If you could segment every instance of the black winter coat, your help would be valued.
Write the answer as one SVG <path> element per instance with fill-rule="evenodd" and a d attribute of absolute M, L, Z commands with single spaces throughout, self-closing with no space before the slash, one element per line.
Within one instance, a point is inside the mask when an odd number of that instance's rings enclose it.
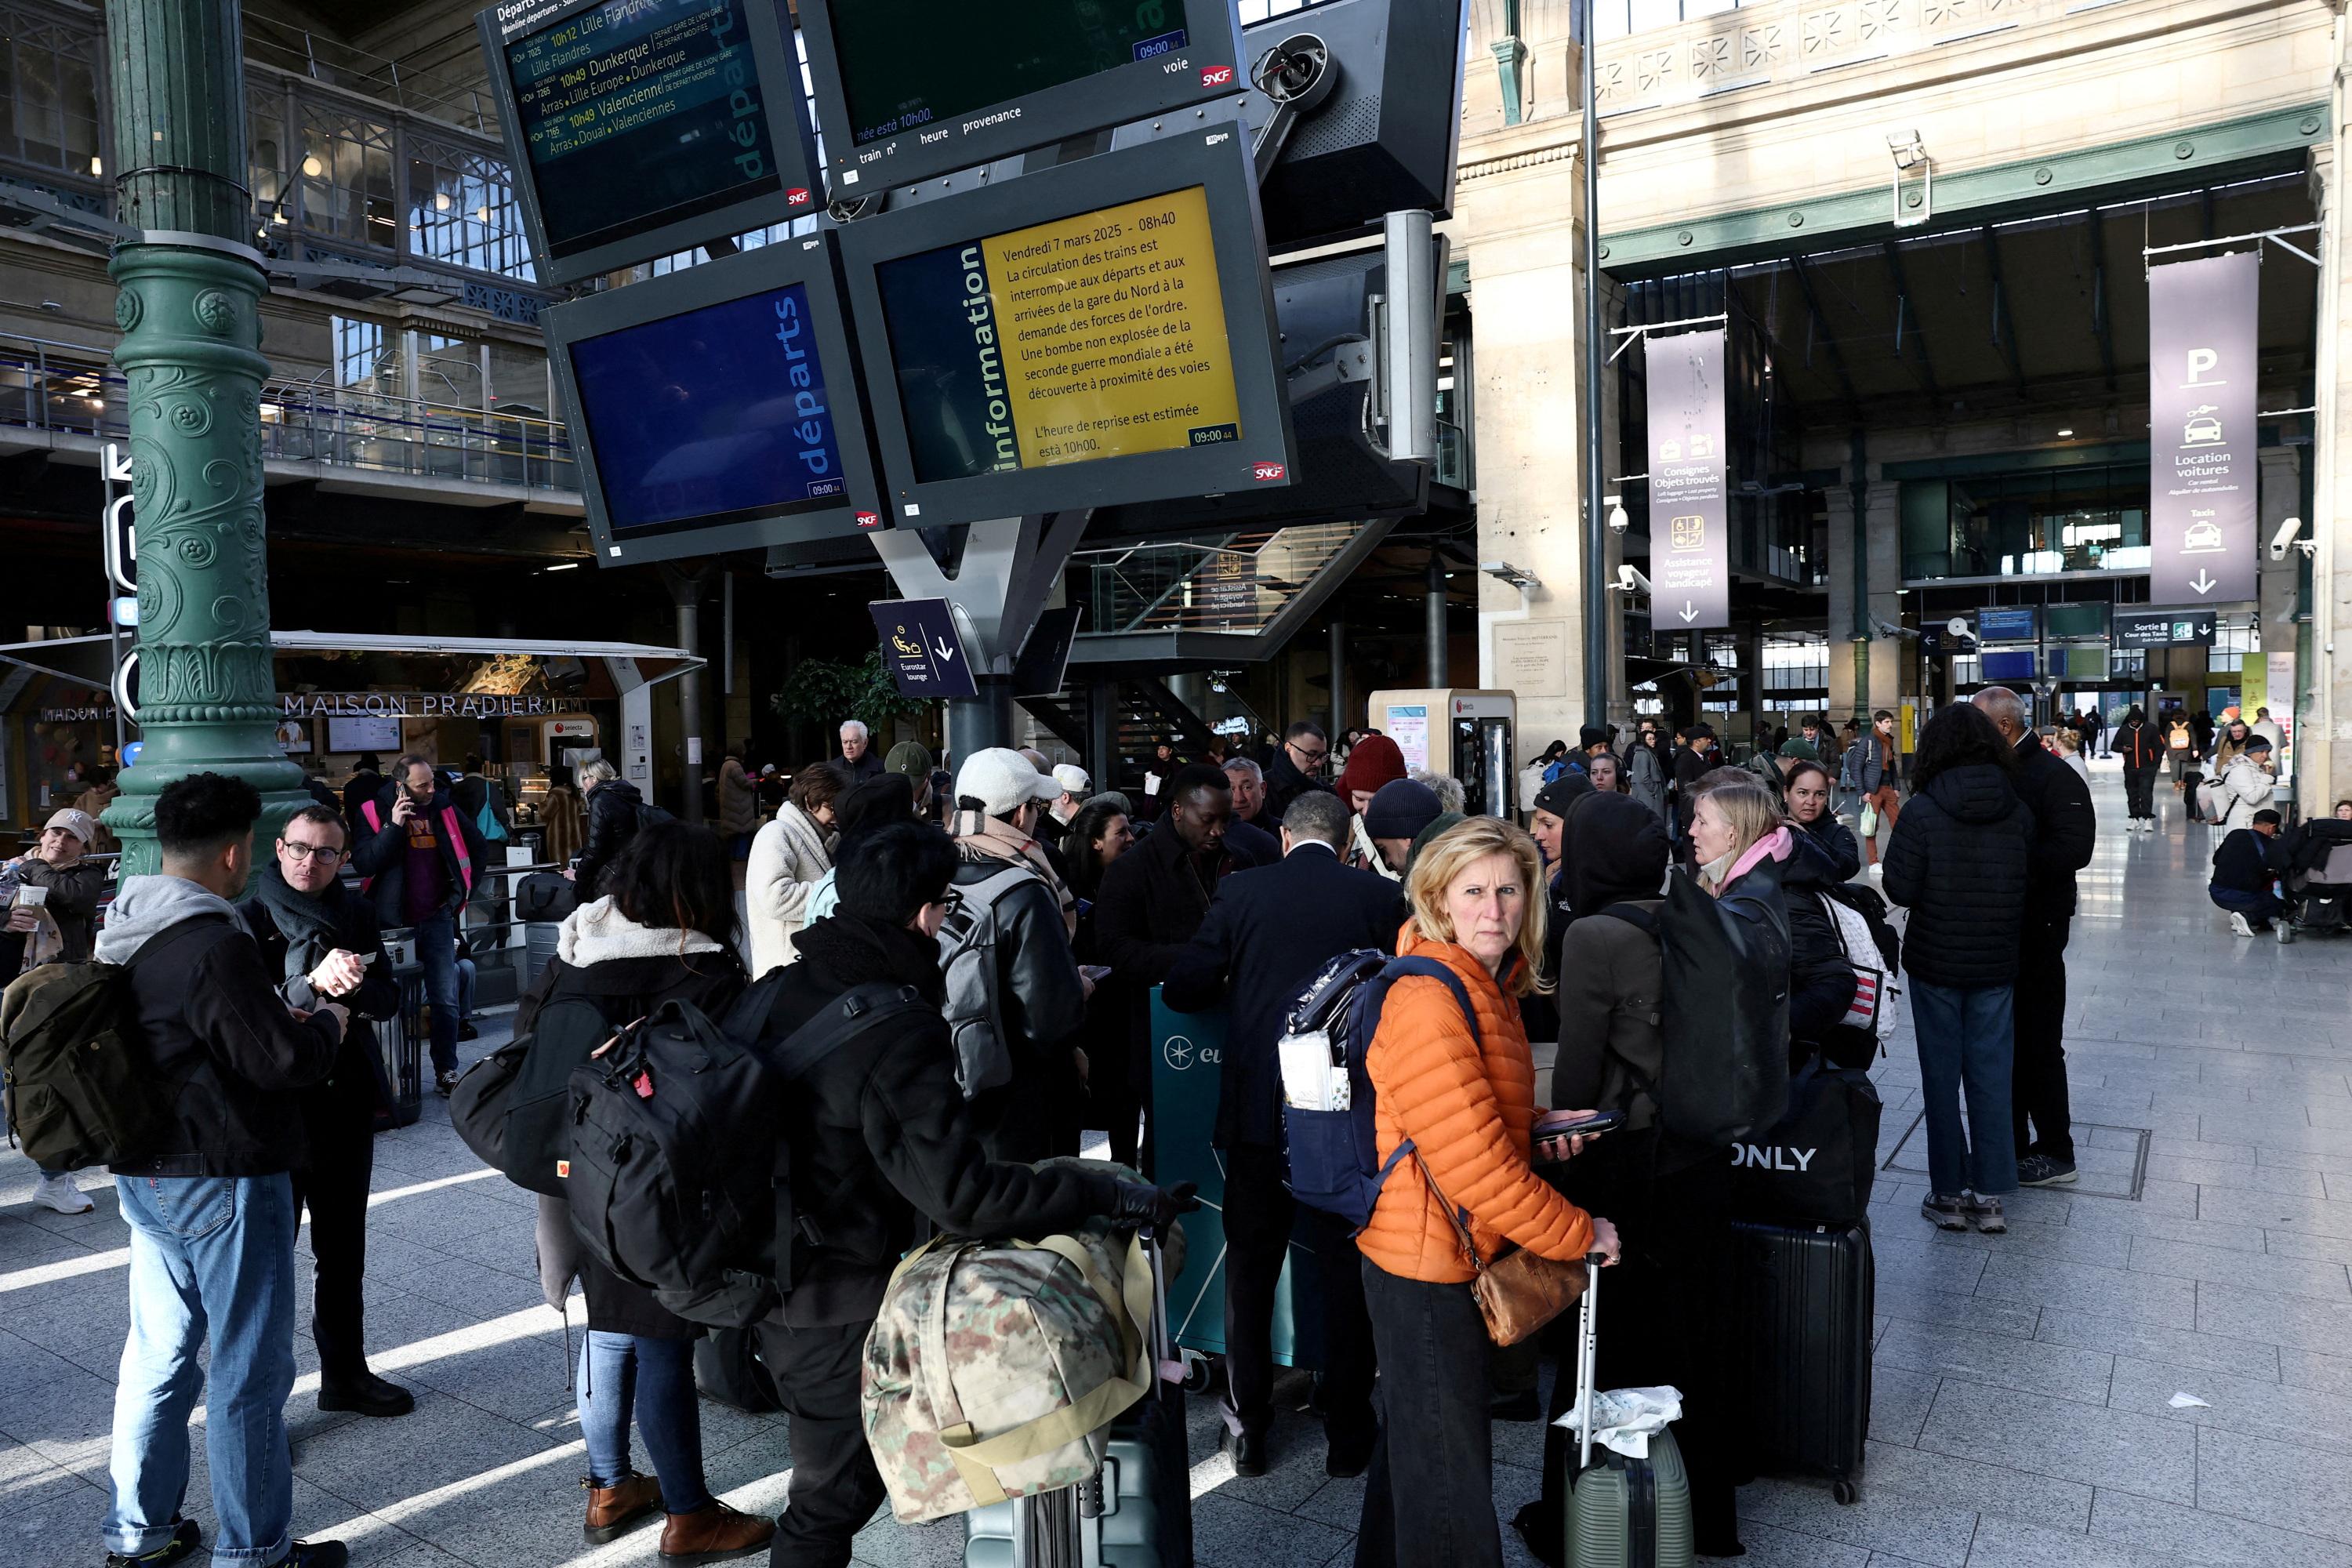
<path fill-rule="evenodd" d="M 605 871 L 644 824 L 644 801 L 641 792 L 629 781 L 614 777 L 599 784 L 588 796 L 584 841 L 576 868 L 575 882 L 582 902 L 591 901 L 604 892 L 599 884 Z"/>
<path fill-rule="evenodd" d="M 1302 845 L 1275 866 L 1247 870 L 1222 883 L 1206 920 L 1175 962 L 1160 993 L 1167 1006 L 1181 1012 L 1201 1012 L 1231 996 L 1231 1020 L 1222 1065 L 1215 1145 L 1282 1148 L 1279 1065 L 1276 1050 L 1286 1013 L 1324 963 L 1344 952 L 1370 947 L 1391 953 L 1407 912 L 1400 886 L 1375 873 L 1346 867 L 1326 847 Z"/>
<path fill-rule="evenodd" d="M 2286 872 L 2286 858 L 2281 839 L 2264 837 L 2248 826 L 2229 832 L 2212 856 L 2210 887 L 2250 893 L 2268 892 L 2272 880 Z"/>
<path fill-rule="evenodd" d="M 112 1168 L 118 1175 L 250 1177 L 285 1173 L 306 1162 L 308 1151 L 296 1095 L 326 1079 L 338 1057 L 341 1031 L 331 1015 L 322 1011 L 298 1022 L 278 996 L 255 942 L 226 916 L 199 916 L 159 932 L 131 955 L 130 982 L 134 1005 L 160 1075 L 174 1084 L 175 1130 L 153 1159 Z M 122 962 L 119 950 L 107 952 L 106 962 Z"/>
<path fill-rule="evenodd" d="M 1286 746 L 1276 746 L 1273 759 L 1263 769 L 1266 789 L 1265 797 L 1256 819 L 1259 825 L 1270 832 L 1278 827 L 1289 804 L 1299 795 L 1312 791 L 1328 790 L 1330 786 L 1308 777 L 1299 770 L 1292 760 Z"/>
<path fill-rule="evenodd" d="M 1853 1000 L 1856 980 L 1832 918 L 1821 902 L 1825 888 L 1846 880 L 1831 847 L 1805 830 L 1791 832 L 1792 852 L 1780 869 L 1780 886 L 1788 914 L 1790 941 L 1790 1017 L 1791 1070 L 1811 1056 L 1832 1028 L 1841 1023 Z"/>
<path fill-rule="evenodd" d="M 671 999 L 689 1002 L 715 1019 L 722 1019 L 749 985 L 749 979 L 732 951 L 673 956 L 618 957 L 577 967 L 550 959 L 536 984 L 520 1001 L 513 1023 L 516 1038 L 528 1034 L 540 1008 L 559 998 L 583 997 L 593 1000 L 615 1028 L 637 1020 Z M 702 1328 L 661 1308 L 652 1290 L 614 1275 L 583 1249 L 580 1268 L 590 1330 L 661 1339 L 699 1338 Z"/>
<path fill-rule="evenodd" d="M 365 886 L 380 925 L 387 930 L 407 926 L 403 909 L 408 841 L 408 827 L 393 820 L 393 811 L 402 788 L 397 783 L 385 785 L 375 801 L 381 829 L 371 831 L 363 814 L 352 816 L 352 868 L 368 880 Z M 456 814 L 474 873 L 474 887 L 480 888 L 489 852 L 474 824 L 457 809 L 453 796 L 446 788 L 438 788 L 426 809 L 440 826 L 445 807 Z M 446 830 L 436 835 L 446 891 L 439 911 L 452 914 L 467 901 L 471 894 L 461 870 L 456 847 Z"/>
<path fill-rule="evenodd" d="M 981 1148 L 954 1074 L 952 1047 L 944 1021 L 932 1008 L 887 1023 L 841 1047 L 796 1082 L 785 1110 L 793 1198 L 803 1237 L 793 1257 L 793 1288 L 776 1315 L 793 1329 L 866 1322 L 877 1315 L 892 1268 L 932 1227 L 965 1237 L 1032 1238 L 1066 1229 L 1115 1207 L 1117 1179 L 1107 1163 L 1098 1170 L 990 1162 Z M 779 1043 L 841 993 L 872 981 L 913 984 L 935 1008 L 942 994 L 935 944 L 913 932 L 838 911 L 796 937 L 798 961 L 761 982 L 775 993 L 763 1038 Z"/>
<path fill-rule="evenodd" d="M 2095 847 L 2095 816 L 2087 784 L 2081 775 L 2042 744 L 2038 736 L 2029 733 L 2014 748 L 2018 769 L 2013 788 L 2032 816 L 2034 826 L 2021 941 L 2045 941 L 2046 927 L 2068 923 L 2076 907 L 2076 873 L 2089 863 Z"/>
<path fill-rule="evenodd" d="M 352 1016 L 327 1081 L 302 1092 L 301 1102 L 310 1142 L 315 1146 L 324 1137 L 372 1138 L 380 1068 L 376 1033 L 368 1021 L 390 1018 L 399 1010 L 400 992 L 374 912 L 355 891 L 338 882 L 330 885 L 321 899 L 335 929 L 326 946 L 373 957 L 357 990 L 337 1000 L 348 1007 Z M 238 908 L 260 951 L 265 973 L 277 977 L 278 994 L 289 1005 L 315 1011 L 323 1000 L 310 984 L 308 972 L 325 952 L 307 951 L 296 956 L 302 972 L 288 975 L 289 940 L 274 921 L 266 900 L 256 896 Z"/>
<path fill-rule="evenodd" d="M 1085 1037 L 1087 1000 L 1057 898 L 1041 877 L 1031 877 L 995 900 L 998 1026 L 1013 1064 L 1011 1082 L 982 1092 L 971 1103 L 971 1118 L 990 1152 L 999 1158 L 1037 1160 L 1068 1145 L 1054 1118 L 1073 1098 L 1077 1072 L 1068 1052 Z M 1003 871 L 1008 861 L 977 851 L 958 866 L 953 884 L 967 887 Z"/>
<path fill-rule="evenodd" d="M 1940 773 L 1903 806 L 1883 858 L 1883 890 L 1890 901 L 1912 910 L 1903 950 L 1904 969 L 1919 981 L 1960 990 L 2011 986 L 2018 972 L 2019 933 L 2028 896 L 2034 815 L 2019 797 L 2005 769 L 1979 763 Z"/>
<path fill-rule="evenodd" d="M 1827 854 L 1835 881 L 1850 880 L 1861 868 L 1861 853 L 1858 842 L 1853 832 L 1827 812 L 1811 825 L 1790 824 Z"/>
<path fill-rule="evenodd" d="M 2169 755 L 2165 738 L 2155 726 L 2145 721 L 2127 721 L 2116 730 L 2110 744 L 2110 751 L 2121 759 L 2126 771 L 2152 771 L 2163 764 Z"/>

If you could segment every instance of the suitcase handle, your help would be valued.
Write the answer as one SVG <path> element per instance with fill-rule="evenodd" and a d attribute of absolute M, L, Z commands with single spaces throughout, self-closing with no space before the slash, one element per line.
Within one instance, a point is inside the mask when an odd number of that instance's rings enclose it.
<path fill-rule="evenodd" d="M 1595 1379 L 1595 1312 L 1598 1280 L 1608 1260 L 1603 1253 L 1596 1251 L 1587 1254 L 1587 1277 L 1580 1305 L 1580 1337 L 1578 1361 L 1579 1457 L 1578 1475 L 1590 1466 L 1592 1443 L 1591 1409 Z"/>

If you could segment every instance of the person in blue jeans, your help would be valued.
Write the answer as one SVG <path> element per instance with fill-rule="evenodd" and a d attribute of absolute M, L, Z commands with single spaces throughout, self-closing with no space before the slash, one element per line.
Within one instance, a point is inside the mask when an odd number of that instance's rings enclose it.
<path fill-rule="evenodd" d="M 1981 710 L 1963 701 L 1939 710 L 1922 731 L 1914 764 L 1914 795 L 1895 822 L 1882 858 L 1884 893 L 1912 911 L 1903 950 L 1921 1071 L 1931 1186 L 1921 1215 L 1942 1229 L 2005 1232 L 2002 1199 L 2020 1184 L 2011 1117 L 2013 1006 L 2034 819 L 2013 784 L 2016 763 L 1998 727 Z"/>
<path fill-rule="evenodd" d="M 202 1531 L 182 1514 L 190 1470 L 188 1419 L 202 1399 L 215 1529 L 214 1568 L 343 1568 L 342 1544 L 293 1540 L 290 1460 L 282 1409 L 293 1385 L 296 1209 L 289 1172 L 304 1158 L 304 1125 L 296 1094 L 331 1073 L 350 1016 L 333 1000 L 307 1012 L 283 1003 L 232 900 L 246 888 L 261 797 L 247 782 L 201 773 L 169 784 L 153 807 L 162 873 L 125 879 L 93 954 L 100 962 L 127 965 L 132 1008 L 173 1109 L 152 1147 L 112 1166 L 121 1214 L 130 1229 L 129 1332 L 119 1368 L 104 1535 L 109 1568 L 167 1568 L 197 1552 Z"/>
<path fill-rule="evenodd" d="M 430 1008 L 430 1052 L 438 1092 L 446 1097 L 455 1086 L 461 1013 L 457 961 L 457 919 L 489 860 L 487 844 L 439 781 L 431 762 L 412 752 L 395 759 L 391 780 L 375 801 L 363 803 L 353 830 L 352 862 L 384 930 L 410 929 Z"/>

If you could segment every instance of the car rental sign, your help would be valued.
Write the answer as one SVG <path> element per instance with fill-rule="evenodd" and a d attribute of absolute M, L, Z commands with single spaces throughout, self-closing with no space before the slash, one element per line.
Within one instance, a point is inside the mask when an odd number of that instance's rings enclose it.
<path fill-rule="evenodd" d="M 1725 334 L 1719 328 L 1664 337 L 1651 336 L 1646 346 L 1653 626 L 1662 631 L 1729 626 L 1724 384 Z"/>
<path fill-rule="evenodd" d="M 2256 446 L 2258 252 L 2248 251 L 2155 267 L 2150 269 L 2151 439 L 2151 598 L 2158 604 L 2212 605 L 2255 599 L 2257 532 Z"/>

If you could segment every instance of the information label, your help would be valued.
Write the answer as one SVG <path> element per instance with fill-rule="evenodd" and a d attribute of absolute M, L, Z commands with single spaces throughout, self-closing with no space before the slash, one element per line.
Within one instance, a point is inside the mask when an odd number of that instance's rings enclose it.
<path fill-rule="evenodd" d="M 955 627 L 950 602 L 944 598 L 869 602 L 886 662 L 902 696 L 922 699 L 960 699 L 974 697 L 978 688 L 970 662 Z"/>
<path fill-rule="evenodd" d="M 1204 189 L 1195 186 L 885 262 L 877 270 L 917 478 L 924 482 L 1241 441 L 1242 426 Z"/>
<path fill-rule="evenodd" d="M 743 16 L 744 0 L 611 0 L 506 46 L 507 63 L 549 253 L 558 258 L 777 188 L 782 184 Z M 795 204 L 815 205 L 804 189 Z"/>
<path fill-rule="evenodd" d="M 2151 423 L 2150 530 L 2152 598 L 2184 603 L 2219 604 L 2255 598 L 2258 516 L 2256 483 L 2259 253 L 2248 251 L 2153 267 L 2149 268 Z"/>
<path fill-rule="evenodd" d="M 1646 350 L 1653 625 L 1664 630 L 1729 626 L 1727 483 L 1725 458 L 1724 331 L 1711 329 L 1648 340 Z"/>
<path fill-rule="evenodd" d="M 2171 646 L 2214 646 L 2217 617 L 2213 611 L 2183 607 L 2165 609 L 2116 608 L 2112 620 L 2114 646 L 2123 648 L 2144 648 Z"/>

